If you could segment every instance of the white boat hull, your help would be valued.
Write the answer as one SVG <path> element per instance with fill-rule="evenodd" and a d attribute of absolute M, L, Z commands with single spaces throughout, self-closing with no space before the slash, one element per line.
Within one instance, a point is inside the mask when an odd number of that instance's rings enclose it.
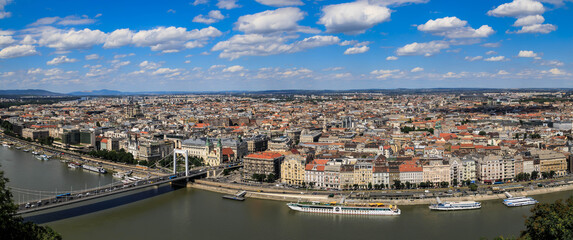
<path fill-rule="evenodd" d="M 340 206 L 316 207 L 304 207 L 300 205 L 296 204 L 286 204 L 289 208 L 296 211 L 312 213 L 332 214 L 355 215 L 374 215 L 393 216 L 397 216 L 401 214 L 401 209 L 393 210 L 355 210 Z"/>

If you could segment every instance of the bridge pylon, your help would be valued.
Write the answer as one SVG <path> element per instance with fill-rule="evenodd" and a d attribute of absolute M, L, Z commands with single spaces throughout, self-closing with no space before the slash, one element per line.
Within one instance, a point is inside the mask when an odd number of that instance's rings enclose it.
<path fill-rule="evenodd" d="M 177 166 L 176 162 L 177 158 L 177 154 L 182 154 L 185 158 L 185 176 L 188 176 L 189 174 L 189 167 L 188 156 L 187 151 L 180 149 L 174 149 L 173 156 L 173 162 L 174 160 L 173 167 L 173 174 L 177 173 L 176 172 L 176 166 Z"/>

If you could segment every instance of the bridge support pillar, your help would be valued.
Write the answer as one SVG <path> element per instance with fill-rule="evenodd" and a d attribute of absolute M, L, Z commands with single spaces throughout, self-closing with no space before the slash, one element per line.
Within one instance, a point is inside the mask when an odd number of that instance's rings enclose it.
<path fill-rule="evenodd" d="M 181 149 L 174 149 L 173 155 L 174 154 L 173 174 L 177 173 L 176 172 L 176 166 L 177 154 L 182 154 L 185 158 L 185 176 L 188 176 L 189 174 L 189 169 L 188 156 L 186 151 Z"/>

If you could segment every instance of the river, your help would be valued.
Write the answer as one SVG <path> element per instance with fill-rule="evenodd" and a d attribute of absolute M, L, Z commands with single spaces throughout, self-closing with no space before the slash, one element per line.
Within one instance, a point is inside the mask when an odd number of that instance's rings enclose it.
<path fill-rule="evenodd" d="M 46 223 L 55 230 L 63 235 L 65 239 L 213 239 L 406 239 L 479 239 L 483 237 L 492 238 L 500 235 L 509 236 L 517 236 L 524 227 L 524 221 L 531 207 L 506 208 L 499 200 L 482 202 L 482 210 L 451 212 L 431 212 L 427 206 L 401 206 L 402 214 L 396 217 L 382 216 L 349 216 L 312 214 L 290 211 L 284 202 L 250 199 L 240 202 L 222 199 L 220 194 L 196 189 L 182 188 L 184 189 L 163 191 L 150 190 L 152 197 L 91 213 Z M 38 190 L 47 189 L 92 186 L 112 181 L 110 175 L 100 175 L 72 170 L 67 170 L 66 166 L 58 161 L 40 162 L 26 153 L 0 148 L 0 160 L 1 168 L 11 180 L 10 185 L 24 188 L 37 186 Z M 534 196 L 539 202 L 551 202 L 571 196 L 573 191 Z M 31 179 L 51 179 L 47 182 Z"/>

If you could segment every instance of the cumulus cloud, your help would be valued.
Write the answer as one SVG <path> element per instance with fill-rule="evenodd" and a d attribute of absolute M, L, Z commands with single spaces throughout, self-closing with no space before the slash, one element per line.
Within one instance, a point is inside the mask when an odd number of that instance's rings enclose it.
<path fill-rule="evenodd" d="M 103 32 L 99 30 L 93 30 L 86 28 L 82 30 L 76 30 L 72 29 L 67 31 L 66 30 L 52 29 L 47 30 L 42 32 L 39 42 L 39 45 L 65 51 L 75 49 L 89 49 L 94 45 L 104 43 L 107 35 Z"/>
<path fill-rule="evenodd" d="M 424 71 L 424 68 L 418 67 L 416 67 L 411 70 L 412 73 Z"/>
<path fill-rule="evenodd" d="M 231 66 L 226 68 L 221 71 L 224 72 L 230 72 L 230 73 L 242 71 L 244 70 L 244 67 L 239 65 L 233 65 L 235 66 Z"/>
<path fill-rule="evenodd" d="M 207 16 L 203 16 L 202 14 L 195 16 L 192 21 L 195 22 L 201 23 L 210 24 L 217 22 L 225 18 L 225 16 L 218 10 L 213 10 L 209 12 Z"/>
<path fill-rule="evenodd" d="M 465 59 L 466 60 L 471 62 L 472 61 L 482 60 L 484 58 L 481 56 L 476 56 L 474 57 L 466 56 Z"/>
<path fill-rule="evenodd" d="M 400 72 L 398 69 L 393 69 L 395 70 L 375 70 L 371 72 L 371 74 L 376 76 L 376 78 L 381 79 L 385 79 L 394 76 L 394 74 Z"/>
<path fill-rule="evenodd" d="M 210 1 L 206 0 L 195 0 L 193 3 L 194 7 L 195 6 L 203 4 L 206 4 Z"/>
<path fill-rule="evenodd" d="M 296 6 L 304 5 L 304 3 L 300 0 L 256 0 L 256 2 L 257 2 L 264 5 L 275 7 Z"/>
<path fill-rule="evenodd" d="M 550 69 L 549 71 L 551 74 L 558 75 L 564 75 L 567 73 L 557 68 L 552 68 L 554 69 Z"/>
<path fill-rule="evenodd" d="M 516 33 L 520 34 L 523 33 L 539 33 L 546 34 L 556 30 L 557 29 L 555 25 L 549 24 L 536 24 L 528 26 L 523 26 L 522 29 L 518 30 Z"/>
<path fill-rule="evenodd" d="M 11 16 L 11 12 L 7 12 L 4 7 L 12 2 L 12 0 L 0 0 L 0 19 L 2 19 L 7 18 Z"/>
<path fill-rule="evenodd" d="M 37 21 L 29 25 L 30 26 L 52 25 L 60 25 L 64 26 L 77 25 L 85 25 L 94 23 L 95 21 L 94 19 L 90 19 L 88 16 L 82 15 L 84 16 L 68 16 L 61 18 L 63 17 L 47 17 L 38 19 Z"/>
<path fill-rule="evenodd" d="M 511 2 L 503 4 L 499 6 L 494 9 L 487 12 L 488 16 L 505 17 L 522 17 L 526 16 L 543 14 L 545 11 L 545 9 L 541 3 L 537 1 L 529 0 L 515 0 Z"/>
<path fill-rule="evenodd" d="M 440 52 L 442 49 L 446 49 L 449 48 L 449 44 L 447 42 L 441 41 L 430 41 L 432 42 L 420 43 L 416 42 L 409 44 L 406 45 L 397 49 L 396 54 L 400 56 L 414 55 L 418 55 L 431 56 L 435 54 Z"/>
<path fill-rule="evenodd" d="M 96 60 L 100 58 L 101 57 L 97 54 L 89 54 L 91 55 L 86 55 L 85 58 L 85 60 Z"/>
<path fill-rule="evenodd" d="M 527 26 L 531 25 L 540 24 L 544 22 L 545 20 L 543 16 L 539 15 L 531 15 L 529 16 L 521 17 L 517 19 L 513 25 L 513 26 L 518 27 Z"/>
<path fill-rule="evenodd" d="M 505 61 L 508 60 L 504 57 L 506 56 L 494 56 L 496 57 L 492 57 L 484 59 L 484 61 L 497 62 L 501 61 Z"/>
<path fill-rule="evenodd" d="M 225 41 L 218 42 L 211 50 L 214 51 L 221 51 L 219 57 L 223 58 L 236 59 L 243 56 L 263 56 L 274 55 L 284 53 L 290 53 L 297 52 L 312 48 L 337 44 L 341 41 L 337 36 L 314 36 L 298 41 L 289 44 L 285 43 L 291 37 L 275 36 L 267 36 L 259 34 L 247 34 L 245 35 L 236 35 Z"/>
<path fill-rule="evenodd" d="M 234 0 L 219 0 L 216 6 L 221 9 L 226 9 L 228 10 L 241 7 L 241 6 L 236 3 L 238 1 Z"/>
<path fill-rule="evenodd" d="M 393 61 L 398 60 L 398 57 L 394 56 L 390 56 L 386 57 L 386 60 L 389 61 Z"/>
<path fill-rule="evenodd" d="M 65 63 L 73 63 L 78 61 L 78 60 L 73 58 L 69 58 L 66 56 L 61 56 L 59 57 L 54 58 L 46 63 L 48 64 L 46 65 L 57 65 Z"/>
<path fill-rule="evenodd" d="M 533 58 L 537 57 L 537 53 L 535 53 L 532 51 L 521 50 L 518 54 L 518 57 L 527 58 Z"/>
<path fill-rule="evenodd" d="M 467 21 L 461 20 L 456 17 L 446 17 L 433 20 L 429 20 L 424 24 L 417 26 L 418 30 L 436 35 L 443 36 L 450 38 L 481 38 L 489 36 L 495 32 L 490 26 L 484 25 L 477 29 L 469 28 Z"/>
<path fill-rule="evenodd" d="M 12 36 L 8 35 L 0 35 L 0 47 L 2 47 L 10 45 L 15 42 L 15 41 Z"/>
<path fill-rule="evenodd" d="M 386 6 L 397 6 L 409 4 L 426 3 L 430 1 L 428 0 L 367 0 L 372 4 L 374 4 Z"/>
<path fill-rule="evenodd" d="M 507 75 L 510 73 L 504 70 L 499 70 L 497 73 L 497 75 Z"/>
<path fill-rule="evenodd" d="M 34 55 L 38 54 L 33 45 L 13 45 L 7 47 L 0 50 L 0 59 L 14 58 L 19 57 Z"/>
<path fill-rule="evenodd" d="M 564 63 L 560 61 L 556 60 L 543 60 L 539 61 L 539 64 L 545 66 L 564 66 Z"/>
<path fill-rule="evenodd" d="M 222 34 L 219 30 L 211 26 L 201 29 L 194 29 L 189 31 L 184 27 L 160 27 L 150 30 L 142 30 L 135 33 L 128 29 L 119 29 L 111 33 L 106 39 L 104 46 L 104 48 L 114 48 L 132 44 L 138 47 L 150 47 L 151 51 L 175 52 L 185 48 L 202 47 L 206 39 L 221 36 Z"/>
<path fill-rule="evenodd" d="M 336 33 L 357 34 L 363 33 L 368 29 L 378 24 L 389 20 L 391 14 L 389 9 L 383 6 L 370 4 L 368 1 L 356 1 L 358 2 L 343 3 L 341 4 L 329 5 L 322 8 L 322 15 L 317 23 L 324 25 L 328 32 Z"/>
<path fill-rule="evenodd" d="M 284 32 L 295 32 L 293 31 L 312 33 L 318 32 L 308 27 L 299 26 L 297 22 L 303 19 L 306 14 L 299 9 L 292 7 L 285 8 L 281 8 L 274 10 L 270 10 L 250 15 L 240 16 L 235 25 L 234 29 L 247 33 L 261 33 Z"/>
<path fill-rule="evenodd" d="M 344 53 L 345 55 L 358 54 L 367 52 L 369 49 L 369 47 L 367 46 L 361 46 L 359 47 L 353 47 L 346 49 L 346 51 Z"/>
<path fill-rule="evenodd" d="M 492 48 L 496 48 L 501 46 L 501 43 L 497 42 L 498 43 L 485 43 L 480 46 Z"/>

